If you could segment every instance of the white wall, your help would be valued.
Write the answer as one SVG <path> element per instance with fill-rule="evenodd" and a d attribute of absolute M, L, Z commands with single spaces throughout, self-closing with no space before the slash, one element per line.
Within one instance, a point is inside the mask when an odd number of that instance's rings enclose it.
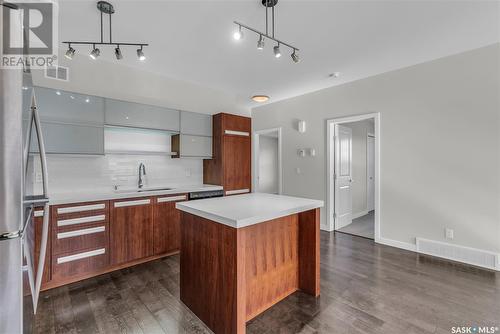
<path fill-rule="evenodd" d="M 407 244 L 415 244 L 415 237 L 445 241 L 445 226 L 455 230 L 454 243 L 500 253 L 500 103 L 499 99 L 500 55 L 500 43 L 490 46 L 319 91 L 257 108 L 252 111 L 254 130 L 282 126 L 283 150 L 284 194 L 294 195 L 326 200 L 326 120 L 344 116 L 380 112 L 381 215 L 381 238 L 395 240 Z M 304 159 L 297 156 L 295 150 L 300 147 L 314 147 L 317 151 L 317 157 Z M 297 119 L 307 120 L 308 131 L 301 135 L 295 128 Z M 322 227 L 326 222 L 326 209 L 322 209 Z M 301 167 L 302 174 L 296 174 L 295 167 Z"/>
<path fill-rule="evenodd" d="M 95 61 L 90 60 L 88 56 L 76 55 L 71 61 L 67 60 L 61 52 L 58 64 L 69 67 L 69 82 L 46 78 L 44 72 L 40 70 L 33 70 L 33 80 L 35 85 L 79 93 L 111 98 L 127 101 L 155 105 L 175 109 L 202 113 L 213 114 L 220 112 L 249 115 L 250 111 L 245 107 L 238 104 L 235 95 L 196 84 L 170 78 L 135 68 L 122 65 L 114 61 L 107 61 L 99 59 Z"/>
<path fill-rule="evenodd" d="M 373 120 L 365 120 L 363 121 L 341 124 L 352 129 L 352 181 L 351 185 L 352 201 L 352 213 L 355 215 L 367 211 L 367 137 L 368 133 L 374 134 L 374 124 Z"/>
<path fill-rule="evenodd" d="M 259 164 L 259 182 L 258 191 L 260 192 L 278 194 L 279 192 L 279 175 L 278 170 L 279 166 L 278 157 L 278 138 L 264 135 L 259 135 L 259 158 L 258 156 Z"/>

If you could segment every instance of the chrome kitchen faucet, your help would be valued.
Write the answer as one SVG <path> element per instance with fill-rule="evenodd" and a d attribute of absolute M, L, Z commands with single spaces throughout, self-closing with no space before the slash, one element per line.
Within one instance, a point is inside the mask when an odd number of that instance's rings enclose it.
<path fill-rule="evenodd" d="M 146 171 L 145 166 L 143 163 L 140 163 L 138 171 L 138 188 L 142 188 L 144 184 L 143 183 L 143 176 L 146 175 Z"/>

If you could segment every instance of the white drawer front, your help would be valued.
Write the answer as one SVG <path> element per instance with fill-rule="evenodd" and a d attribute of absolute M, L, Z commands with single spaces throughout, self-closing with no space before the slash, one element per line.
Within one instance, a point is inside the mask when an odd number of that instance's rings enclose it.
<path fill-rule="evenodd" d="M 186 200 L 187 198 L 186 194 L 181 196 L 176 196 L 166 197 L 158 198 L 158 203 L 171 202 L 175 201 L 179 201 Z"/>
<path fill-rule="evenodd" d="M 44 213 L 44 210 L 36 210 L 34 213 L 34 217 L 43 217 Z"/>
<path fill-rule="evenodd" d="M 226 195 L 233 195 L 238 194 L 249 193 L 250 191 L 250 189 L 239 189 L 237 190 L 232 190 L 226 191 Z"/>
<path fill-rule="evenodd" d="M 132 201 L 116 202 L 114 203 L 114 207 L 116 208 L 121 207 L 125 207 L 142 205 L 146 205 L 150 204 L 151 200 L 149 199 L 145 199 L 147 200 L 136 200 Z"/>
<path fill-rule="evenodd" d="M 105 232 L 105 226 L 101 226 L 97 227 L 66 232 L 57 233 L 57 239 L 62 239 L 74 237 L 91 234 Z"/>
<path fill-rule="evenodd" d="M 225 134 L 232 135 L 242 136 L 249 137 L 250 135 L 250 133 L 248 132 L 237 131 L 231 130 L 225 130 Z"/>
<path fill-rule="evenodd" d="M 57 258 L 57 264 L 61 264 L 78 260 L 95 256 L 105 254 L 106 251 L 105 248 L 103 248 L 86 252 L 71 255 Z"/>
<path fill-rule="evenodd" d="M 57 221 L 57 225 L 58 227 L 67 226 L 86 223 L 97 222 L 103 221 L 106 219 L 106 215 L 96 215 L 98 216 L 93 216 L 76 218 L 72 219 L 60 220 Z"/>
<path fill-rule="evenodd" d="M 105 208 L 105 204 L 104 203 L 100 204 L 86 205 L 61 208 L 57 208 L 57 213 L 60 214 L 70 213 L 81 212 L 106 209 Z"/>

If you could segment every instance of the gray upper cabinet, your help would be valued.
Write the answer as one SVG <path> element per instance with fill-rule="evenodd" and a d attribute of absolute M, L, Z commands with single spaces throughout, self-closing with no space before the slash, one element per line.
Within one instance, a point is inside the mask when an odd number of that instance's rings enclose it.
<path fill-rule="evenodd" d="M 41 125 L 44 138 L 45 151 L 50 154 L 79 154 L 100 155 L 104 154 L 104 134 L 103 127 L 95 126 L 66 124 L 41 122 Z M 38 146 L 36 134 L 34 128 L 31 137 L 30 152 L 38 152 Z"/>
<path fill-rule="evenodd" d="M 98 125 L 102 126 L 104 123 L 104 98 L 94 96 L 86 95 L 40 87 L 35 87 L 35 91 L 39 113 L 42 121 L 76 124 L 85 124 Z"/>
<path fill-rule="evenodd" d="M 191 135 L 208 136 L 212 137 L 212 116 L 210 115 L 191 112 L 181 111 L 181 124 L 180 130 L 181 134 Z"/>
<path fill-rule="evenodd" d="M 180 134 L 181 135 L 172 136 L 172 151 L 177 153 L 174 158 L 190 157 L 207 158 L 212 158 L 212 137 L 204 136 L 197 136 Z"/>
<path fill-rule="evenodd" d="M 164 130 L 178 132 L 180 127 L 180 118 L 179 111 L 148 105 L 141 104 L 109 99 L 105 99 L 105 124 L 110 125 Z"/>

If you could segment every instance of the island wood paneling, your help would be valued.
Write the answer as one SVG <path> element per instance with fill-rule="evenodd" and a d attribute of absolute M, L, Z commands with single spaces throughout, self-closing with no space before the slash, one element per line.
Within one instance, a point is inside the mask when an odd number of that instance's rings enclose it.
<path fill-rule="evenodd" d="M 299 259 L 298 244 L 299 236 L 298 215 L 292 215 L 240 229 L 246 240 L 245 256 L 246 293 L 248 297 L 246 301 L 246 320 L 249 320 L 292 293 L 298 290 L 299 284 Z"/>
<path fill-rule="evenodd" d="M 241 324 L 244 313 L 243 309 L 238 312 L 238 307 L 245 307 L 241 302 L 241 294 L 238 299 L 238 291 L 243 290 L 243 285 L 238 286 L 237 263 L 238 256 L 237 241 L 237 230 L 233 228 L 196 216 L 182 212 L 180 270 L 180 299 L 210 328 L 216 333 L 233 334 L 242 332 Z"/>
<path fill-rule="evenodd" d="M 217 334 L 245 334 L 245 323 L 292 293 L 300 289 L 315 296 L 319 296 L 319 209 L 298 214 L 287 216 L 243 228 L 237 229 L 184 212 L 181 217 L 180 298 L 203 322 Z"/>
<path fill-rule="evenodd" d="M 302 212 L 298 214 L 299 220 L 299 289 L 313 296 L 319 296 L 320 292 L 320 209 L 318 209 Z"/>

